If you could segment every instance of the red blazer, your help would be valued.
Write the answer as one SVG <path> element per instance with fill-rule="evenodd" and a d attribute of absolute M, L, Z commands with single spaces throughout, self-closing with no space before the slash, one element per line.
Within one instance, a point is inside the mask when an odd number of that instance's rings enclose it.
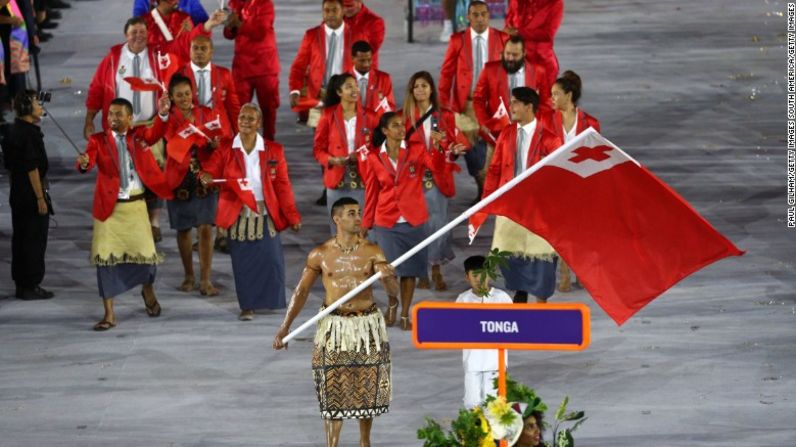
<path fill-rule="evenodd" d="M 190 42 L 196 37 L 200 35 L 210 37 L 211 33 L 205 31 L 203 24 L 194 26 L 192 21 L 189 15 L 181 11 L 176 11 L 171 13 L 168 18 L 163 17 L 166 24 L 173 37 L 171 42 L 167 41 L 165 37 L 156 23 L 151 11 L 142 17 L 146 22 L 148 38 L 148 46 L 151 48 L 160 48 L 161 51 L 173 53 L 183 62 L 190 60 Z"/>
<path fill-rule="evenodd" d="M 100 221 L 105 221 L 113 212 L 118 196 L 120 185 L 118 151 L 111 129 L 91 135 L 89 139 L 85 153 L 90 159 L 87 167 L 84 171 L 77 162 L 76 166 L 79 172 L 84 173 L 90 171 L 96 164 L 98 171 L 94 195 L 92 216 Z M 149 146 L 162 138 L 165 128 L 165 123 L 159 119 L 155 119 L 152 127 L 139 126 L 129 129 L 126 135 L 127 149 L 131 156 L 138 175 L 144 185 L 161 198 L 172 198 L 171 189 L 167 187 L 165 177 L 157 164 Z"/>
<path fill-rule="evenodd" d="M 400 148 L 397 172 L 393 167 L 386 153 L 381 153 L 380 148 L 371 152 L 368 157 L 368 166 L 365 187 L 365 208 L 362 220 L 362 227 L 370 229 L 374 224 L 391 229 L 402 215 L 411 226 L 423 225 L 429 219 L 422 184 L 423 174 L 426 169 L 435 170 L 445 163 L 444 155 L 438 151 L 427 152 L 421 144 L 409 143 L 407 148 Z"/>
<path fill-rule="evenodd" d="M 431 170 L 435 184 L 443 195 L 449 198 L 455 196 L 455 183 L 453 174 L 460 171 L 459 167 L 452 156 L 448 155 L 445 163 Z M 440 145 L 443 150 L 447 151 L 450 145 L 457 142 L 458 129 L 455 124 L 455 115 L 451 110 L 444 108 L 443 109 L 432 112 L 432 116 L 437 119 L 439 129 L 445 134 L 446 138 L 442 141 Z M 432 146 L 426 146 L 425 126 L 419 125 L 406 140 L 411 144 L 418 144 L 430 153 L 436 152 Z M 407 132 L 415 125 L 415 120 L 405 116 L 405 124 Z M 419 119 L 423 114 L 416 109 L 415 116 Z M 403 110 L 398 112 L 403 114 Z"/>
<path fill-rule="evenodd" d="M 501 61 L 495 61 L 485 64 L 473 94 L 473 106 L 478 121 L 483 125 L 494 115 L 498 108 L 502 99 L 509 114 L 510 98 L 508 74 L 503 67 Z M 531 65 L 527 60 L 525 66 L 525 85 L 534 88 L 540 96 L 540 105 L 537 115 L 548 113 L 551 108 L 550 95 L 550 84 L 548 84 L 545 70 L 538 64 Z M 491 128 L 494 137 L 498 135 L 503 128 Z"/>
<path fill-rule="evenodd" d="M 375 112 L 379 116 L 386 111 L 382 109 L 377 109 L 383 98 L 387 97 L 387 102 L 391 110 L 395 111 L 395 103 L 392 82 L 389 74 L 373 68 L 371 68 L 368 77 L 368 83 L 365 102 L 365 106 L 367 110 Z M 348 72 L 356 77 L 353 68 Z"/>
<path fill-rule="evenodd" d="M 482 197 L 486 197 L 500 187 L 514 178 L 514 159 L 516 151 L 517 123 L 512 123 L 501 132 L 496 144 L 494 154 L 487 171 Z M 551 153 L 563 144 L 562 140 L 537 120 L 537 125 L 529 149 L 529 155 L 527 161 L 526 169 L 539 161 L 545 156 Z"/>
<path fill-rule="evenodd" d="M 107 115 L 111 100 L 116 99 L 116 76 L 122 49 L 125 44 L 119 44 L 112 47 L 109 52 L 102 60 L 98 66 L 88 88 L 86 102 L 86 108 L 92 110 L 102 110 L 102 127 L 106 130 L 107 122 Z M 150 66 L 156 78 L 160 81 L 160 70 L 158 69 L 157 54 L 157 48 L 153 47 L 148 47 L 147 52 Z"/>
<path fill-rule="evenodd" d="M 232 68 L 233 76 L 239 79 L 243 79 L 269 75 L 274 75 L 278 76 L 281 71 L 274 27 L 275 12 L 273 2 L 269 0 L 230 0 L 228 6 L 230 10 L 236 12 L 241 22 L 240 26 L 235 29 L 224 27 L 224 38 L 235 40 Z"/>
<path fill-rule="evenodd" d="M 322 87 L 326 66 L 326 35 L 324 25 L 322 24 L 306 31 L 295 59 L 291 67 L 289 77 L 289 91 L 298 91 L 307 86 L 307 97 L 318 98 Z M 343 58 L 342 71 L 347 72 L 352 69 L 351 50 L 352 42 L 352 31 L 350 26 L 344 26 L 343 35 Z"/>
<path fill-rule="evenodd" d="M 194 125 L 199 128 L 206 122 L 215 120 L 217 116 L 220 119 L 223 132 L 220 139 L 220 145 L 231 142 L 232 137 L 232 133 L 228 122 L 225 115 L 216 109 L 212 109 L 204 106 L 195 105 L 193 111 Z M 170 189 L 173 190 L 179 186 L 187 174 L 190 167 L 191 157 L 186 155 L 182 162 L 178 162 L 172 157 L 166 156 L 166 162 L 165 175 L 167 183 Z M 172 138 L 183 129 L 187 121 L 182 114 L 174 107 L 169 115 L 164 136 L 167 141 Z M 215 151 L 208 143 L 197 148 L 197 157 L 201 165 L 208 163 Z"/>
<path fill-rule="evenodd" d="M 295 204 L 291 183 L 289 179 L 287 163 L 285 159 L 283 146 L 275 142 L 265 140 L 265 151 L 260 153 L 260 169 L 265 204 L 268 214 L 279 232 L 290 226 L 300 223 L 301 218 Z M 241 150 L 232 147 L 232 142 L 227 140 L 215 150 L 210 161 L 204 166 L 204 170 L 215 178 L 224 178 L 229 182 L 246 177 L 245 163 Z M 244 204 L 233 190 L 227 187 L 222 187 L 219 198 L 216 220 L 216 225 L 222 228 L 229 228 L 237 219 Z"/>
<path fill-rule="evenodd" d="M 556 110 L 551 113 L 543 115 L 541 119 L 545 127 L 554 133 L 563 143 L 565 139 L 562 121 L 561 111 Z M 576 135 L 581 133 L 590 127 L 594 128 L 598 133 L 600 130 L 600 125 L 598 120 L 581 109 L 576 108 L 577 116 Z"/>
<path fill-rule="evenodd" d="M 351 17 L 345 17 L 345 23 L 352 28 L 352 38 L 351 43 L 361 40 L 368 42 L 373 49 L 373 55 L 372 68 L 378 68 L 378 56 L 379 50 L 385 38 L 386 29 L 384 20 L 363 4 L 359 12 L 355 15 Z"/>
<path fill-rule="evenodd" d="M 438 91 L 440 104 L 449 108 L 458 113 L 464 113 L 468 98 L 470 98 L 473 83 L 477 81 L 473 79 L 473 67 L 471 27 L 451 35 L 447 51 L 440 71 Z M 489 27 L 488 34 L 488 62 L 500 60 L 504 45 L 509 36 L 501 31 Z"/>
<path fill-rule="evenodd" d="M 563 19 L 564 11 L 563 0 L 546 0 L 526 1 L 510 0 L 505 21 L 505 25 L 516 29 L 525 42 L 526 54 L 531 60 L 544 65 L 548 76 L 548 82 L 552 85 L 558 75 L 559 67 L 558 61 L 553 48 L 555 37 Z"/>
<path fill-rule="evenodd" d="M 212 89 L 212 100 L 213 108 L 222 112 L 225 116 L 228 123 L 232 129 L 230 135 L 237 132 L 237 121 L 240 109 L 240 104 L 230 70 L 225 68 L 211 63 L 210 73 Z M 182 67 L 181 73 L 192 81 L 194 96 L 194 104 L 198 105 L 198 88 L 190 62 Z"/>
<path fill-rule="evenodd" d="M 341 105 L 336 105 L 324 109 L 315 132 L 313 150 L 314 157 L 324 169 L 324 185 L 328 188 L 336 189 L 339 183 L 343 179 L 346 167 L 337 165 L 329 165 L 329 157 L 343 157 L 348 155 L 347 138 Z M 355 140 L 355 151 L 364 145 L 370 151 L 370 141 L 373 129 L 378 125 L 378 116 L 373 112 L 363 109 L 358 102 L 357 107 L 357 134 Z M 357 159 L 357 167 L 361 177 L 365 179 L 365 171 L 367 164 L 358 154 Z"/>

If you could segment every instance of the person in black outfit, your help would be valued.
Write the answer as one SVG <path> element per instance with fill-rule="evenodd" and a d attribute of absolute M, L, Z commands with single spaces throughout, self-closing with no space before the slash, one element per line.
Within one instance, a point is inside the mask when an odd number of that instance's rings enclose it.
<path fill-rule="evenodd" d="M 44 146 L 43 135 L 37 123 L 42 118 L 44 112 L 35 91 L 28 90 L 19 93 L 15 98 L 14 103 L 16 118 L 3 142 L 3 148 L 6 166 L 11 173 L 10 200 L 12 219 L 12 278 L 16 284 L 16 297 L 24 300 L 45 299 L 53 297 L 53 293 L 40 287 L 45 271 L 45 255 L 49 225 L 49 215 L 53 213 L 50 199 L 47 193 L 47 181 L 48 161 Z"/>

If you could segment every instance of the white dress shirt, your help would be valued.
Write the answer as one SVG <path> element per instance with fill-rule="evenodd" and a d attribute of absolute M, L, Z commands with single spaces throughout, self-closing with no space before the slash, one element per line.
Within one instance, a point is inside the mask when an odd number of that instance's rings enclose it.
<path fill-rule="evenodd" d="M 577 134 L 578 119 L 577 115 L 577 111 L 576 109 L 575 120 L 570 131 L 567 131 L 562 122 L 562 126 L 564 135 L 564 143 L 568 142 L 574 138 Z"/>
<path fill-rule="evenodd" d="M 196 84 L 195 85 L 197 95 L 199 94 L 200 76 L 204 76 L 205 88 L 204 97 L 198 98 L 201 105 L 204 105 L 212 108 L 213 90 L 211 72 L 211 63 L 209 63 L 203 68 L 198 66 L 191 62 L 191 66 Z M 204 72 L 200 75 L 199 70 L 204 70 Z"/>
<path fill-rule="evenodd" d="M 260 153 L 265 151 L 264 139 L 258 134 L 256 138 L 255 146 L 251 152 L 247 153 L 243 146 L 240 135 L 236 136 L 233 142 L 232 147 L 241 151 L 245 163 L 246 173 L 248 184 L 251 188 L 257 202 L 264 201 L 263 187 L 261 178 L 260 159 Z M 263 211 L 264 216 L 267 211 Z"/>
<path fill-rule="evenodd" d="M 133 195 L 144 193 L 144 187 L 138 175 L 128 146 L 128 159 L 131 166 L 128 187 L 122 190 L 121 183 L 119 188 L 118 197 L 120 199 L 128 199 Z M 120 135 L 124 136 L 127 134 L 120 134 L 112 130 L 113 139 L 115 144 L 117 142 Z M 120 165 L 123 160 L 119 160 Z M 124 142 L 127 142 L 126 138 Z M 118 152 L 118 146 L 117 148 L 117 154 Z"/>
<path fill-rule="evenodd" d="M 324 54 L 328 56 L 329 49 L 330 37 L 333 32 L 336 36 L 336 53 L 333 55 L 331 75 L 341 74 L 343 71 L 343 62 L 345 45 L 343 41 L 344 37 L 344 32 L 345 22 L 341 26 L 334 30 L 330 28 L 324 23 L 324 30 L 326 34 Z M 325 64 L 329 64 L 328 59 Z"/>
<path fill-rule="evenodd" d="M 398 161 L 400 158 L 400 150 L 406 150 L 406 146 L 404 141 L 402 141 L 399 152 L 399 156 L 394 160 L 390 157 L 387 151 L 386 141 L 381 145 L 380 153 L 387 154 L 387 158 L 392 165 L 395 171 L 397 177 L 398 167 Z M 403 223 L 407 222 L 404 216 L 400 215 L 396 223 Z"/>
<path fill-rule="evenodd" d="M 347 144 L 348 154 L 354 153 L 355 149 L 355 144 L 357 125 L 357 119 L 356 115 L 351 118 L 345 121 L 345 127 Z"/>
<path fill-rule="evenodd" d="M 524 126 L 520 126 L 520 123 L 517 124 L 518 130 L 521 129 L 525 132 L 525 136 L 521 150 L 522 158 L 522 170 L 525 170 L 528 164 L 528 159 L 530 146 L 534 135 L 537 124 L 537 120 L 535 119 Z"/>
<path fill-rule="evenodd" d="M 116 93 L 117 97 L 121 97 L 133 102 L 133 91 L 129 83 L 124 80 L 125 77 L 130 77 L 134 76 L 134 72 L 133 63 L 135 54 L 131 52 L 126 43 L 122 48 L 116 74 Z M 140 112 L 133 115 L 133 121 L 146 121 L 151 119 L 156 113 L 155 100 L 155 92 L 140 92 Z M 143 79 L 154 79 L 155 75 L 150 66 L 149 61 L 148 48 L 138 54 L 139 58 L 140 77 Z"/>
<path fill-rule="evenodd" d="M 512 76 L 516 76 L 516 83 L 515 88 L 518 87 L 524 87 L 525 85 L 525 68 L 524 63 L 523 66 Z M 510 82 L 509 85 L 511 85 Z M 513 75 L 508 75 L 511 76 Z"/>
<path fill-rule="evenodd" d="M 481 55 L 482 64 L 488 63 L 488 57 L 489 27 L 483 33 L 479 34 L 471 27 L 470 28 L 471 45 L 473 53 L 472 58 L 474 64 L 476 60 L 475 53 L 477 46 L 476 37 L 480 36 L 483 40 L 483 44 L 482 48 Z M 474 80 L 475 83 L 478 80 Z M 483 69 L 483 64 L 482 66 L 481 69 Z"/>

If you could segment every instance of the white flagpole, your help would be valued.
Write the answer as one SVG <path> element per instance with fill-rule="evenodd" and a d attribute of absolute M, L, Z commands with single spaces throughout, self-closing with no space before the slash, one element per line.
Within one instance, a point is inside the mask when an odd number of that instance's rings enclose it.
<path fill-rule="evenodd" d="M 480 201 L 398 258 L 391 263 L 392 267 L 396 267 L 449 231 L 498 198 L 545 165 L 544 161 L 555 156 L 559 153 L 580 145 L 583 140 L 596 132 L 593 128 L 589 128 L 556 150 Z M 381 278 L 381 272 L 377 272 L 351 291 L 327 307 L 284 337 L 282 342 L 286 344 L 302 332 L 355 296 Z"/>

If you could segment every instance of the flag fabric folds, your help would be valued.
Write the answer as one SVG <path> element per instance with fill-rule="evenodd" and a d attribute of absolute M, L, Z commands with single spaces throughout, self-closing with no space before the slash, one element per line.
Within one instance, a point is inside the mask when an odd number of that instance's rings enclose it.
<path fill-rule="evenodd" d="M 167 155 L 179 163 L 182 163 L 186 156 L 190 153 L 190 149 L 195 145 L 202 145 L 207 141 L 205 136 L 196 127 L 190 123 L 186 123 L 184 127 L 171 138 L 168 140 L 167 147 Z"/>
<path fill-rule="evenodd" d="M 236 179 L 227 179 L 225 185 L 232 189 L 238 197 L 242 200 L 245 205 L 255 212 L 257 211 L 257 202 L 252 188 L 249 184 L 248 179 L 244 178 L 240 178 Z"/>
<path fill-rule="evenodd" d="M 159 92 L 164 89 L 161 83 L 155 79 L 148 78 L 146 79 L 131 76 L 123 78 L 129 85 L 130 83 L 130 88 L 134 91 Z"/>
<path fill-rule="evenodd" d="M 741 251 L 717 231 L 671 188 L 616 146 L 590 128 L 502 187 L 483 202 L 490 202 L 470 218 L 470 240 L 489 214 L 502 215 L 520 224 L 547 240 L 570 267 L 594 299 L 617 324 L 621 325 L 639 310 L 682 279 L 702 268 L 725 257 L 743 255 Z"/>

